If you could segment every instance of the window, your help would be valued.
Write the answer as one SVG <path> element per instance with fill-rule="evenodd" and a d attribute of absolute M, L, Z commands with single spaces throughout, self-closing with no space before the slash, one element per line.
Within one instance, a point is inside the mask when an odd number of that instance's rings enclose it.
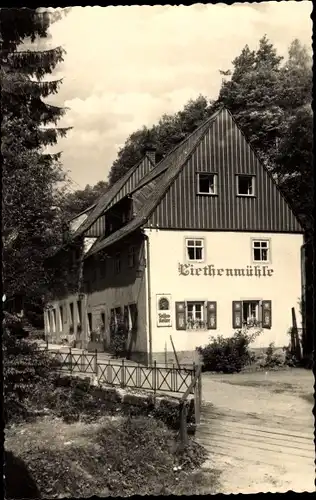
<path fill-rule="evenodd" d="M 77 310 L 78 324 L 80 324 L 81 326 L 82 320 L 82 305 L 81 300 L 78 300 L 77 303 Z"/>
<path fill-rule="evenodd" d="M 70 323 L 73 324 L 74 322 L 74 304 L 72 303 L 69 304 L 70 314 Z"/>
<path fill-rule="evenodd" d="M 187 316 L 186 314 L 187 329 L 203 329 L 205 326 L 204 317 L 204 313 L 205 303 L 203 302 L 188 302 L 187 305 Z"/>
<path fill-rule="evenodd" d="M 92 330 L 92 313 L 88 313 L 87 315 L 88 319 L 88 322 L 89 334 Z"/>
<path fill-rule="evenodd" d="M 254 176 L 250 175 L 238 175 L 237 178 L 237 195 L 242 196 L 254 196 Z"/>
<path fill-rule="evenodd" d="M 59 309 L 60 326 L 60 331 L 62 331 L 63 327 L 63 306 L 60 306 Z"/>
<path fill-rule="evenodd" d="M 52 309 L 52 329 L 55 334 L 56 330 L 56 309 L 54 309 L 56 308 Z"/>
<path fill-rule="evenodd" d="M 103 311 L 101 314 L 101 324 L 104 325 L 105 325 L 105 314 Z"/>
<path fill-rule="evenodd" d="M 204 260 L 204 241 L 201 239 L 187 239 L 186 242 L 187 259 L 191 261 L 200 261 L 200 262 Z"/>
<path fill-rule="evenodd" d="M 129 307 L 129 314 L 130 318 L 129 319 L 132 332 L 136 332 L 137 331 L 138 321 L 138 314 L 137 305 L 135 304 L 130 304 Z"/>
<path fill-rule="evenodd" d="M 135 246 L 130 246 L 128 252 L 128 266 L 129 268 L 133 268 L 135 266 L 136 258 L 136 250 Z"/>
<path fill-rule="evenodd" d="M 270 248 L 269 247 L 269 240 L 253 240 L 252 243 L 252 257 L 253 261 L 258 262 L 269 262 L 270 258 L 269 253 Z"/>
<path fill-rule="evenodd" d="M 114 268 L 115 274 L 119 274 L 121 270 L 121 262 L 120 255 L 121 254 L 117 253 L 114 260 Z"/>
<path fill-rule="evenodd" d="M 175 302 L 176 324 L 176 330 L 217 330 L 217 303 L 213 301 L 192 301 L 184 302 Z"/>
<path fill-rule="evenodd" d="M 199 173 L 197 174 L 198 178 L 198 194 L 202 194 L 213 195 L 217 194 L 217 174 L 207 173 Z"/>
<path fill-rule="evenodd" d="M 259 309 L 260 303 L 259 301 L 245 301 L 243 302 L 242 303 L 242 321 L 243 325 L 251 326 L 255 326 L 259 324 L 260 320 L 259 313 L 260 307 Z"/>
<path fill-rule="evenodd" d="M 272 304 L 271 300 L 251 300 L 241 301 L 233 301 L 233 329 L 239 329 L 243 327 L 260 327 L 270 329 L 272 325 Z"/>

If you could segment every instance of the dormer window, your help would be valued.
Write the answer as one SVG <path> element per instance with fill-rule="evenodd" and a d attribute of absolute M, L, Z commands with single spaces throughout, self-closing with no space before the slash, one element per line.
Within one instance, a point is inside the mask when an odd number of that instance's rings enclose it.
<path fill-rule="evenodd" d="M 217 174 L 213 173 L 198 173 L 197 176 L 197 180 L 198 194 L 209 195 L 216 195 L 217 193 L 217 178 L 218 178 Z"/>
<path fill-rule="evenodd" d="M 255 195 L 255 187 L 254 183 L 255 177 L 252 175 L 248 175 L 241 174 L 237 175 L 237 195 L 240 196 L 246 196 L 250 197 Z"/>

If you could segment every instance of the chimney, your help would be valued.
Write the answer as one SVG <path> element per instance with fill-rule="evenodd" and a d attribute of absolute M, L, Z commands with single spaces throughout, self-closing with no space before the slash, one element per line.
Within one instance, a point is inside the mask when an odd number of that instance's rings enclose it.
<path fill-rule="evenodd" d="M 156 162 L 156 148 L 154 147 L 147 147 L 146 151 L 145 152 L 146 156 L 149 158 L 153 165 L 153 167 L 155 166 Z"/>

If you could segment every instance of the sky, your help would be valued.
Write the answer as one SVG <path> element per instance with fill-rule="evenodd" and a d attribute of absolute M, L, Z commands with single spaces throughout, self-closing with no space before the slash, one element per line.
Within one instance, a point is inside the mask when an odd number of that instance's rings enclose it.
<path fill-rule="evenodd" d="M 73 127 L 65 139 L 61 139 L 56 150 L 63 152 L 62 157 L 63 166 L 73 181 L 72 189 L 82 189 L 87 184 L 93 185 L 102 180 L 106 180 L 113 161 L 129 135 L 143 126 L 152 126 L 165 113 L 178 112 L 190 98 L 195 98 L 200 94 L 216 100 L 222 79 L 219 70 L 231 69 L 231 62 L 247 43 L 251 49 L 257 49 L 259 39 L 266 34 L 281 55 L 286 56 L 288 47 L 295 37 L 311 48 L 312 24 L 310 17 L 313 5 L 310 1 L 271 1 L 260 3 L 220 4 L 177 6 L 74 7 L 60 20 L 52 24 L 46 46 L 51 47 L 62 45 L 66 51 L 64 62 L 60 64 L 53 74 L 53 78 L 64 78 L 58 95 L 49 97 L 46 102 L 70 108 L 58 125 Z"/>

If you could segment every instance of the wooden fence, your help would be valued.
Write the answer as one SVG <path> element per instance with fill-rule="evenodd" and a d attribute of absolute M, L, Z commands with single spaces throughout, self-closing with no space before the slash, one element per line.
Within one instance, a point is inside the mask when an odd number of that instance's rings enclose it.
<path fill-rule="evenodd" d="M 72 373 L 94 375 L 99 382 L 115 386 L 134 388 L 153 391 L 155 393 L 159 391 L 188 394 L 195 394 L 195 386 L 191 384 L 196 378 L 197 366 L 194 364 L 189 368 L 182 366 L 163 367 L 159 366 L 154 362 L 153 366 L 148 367 L 138 364 L 129 364 L 124 359 L 119 363 L 111 360 L 103 361 L 98 360 L 98 353 L 83 353 L 74 352 L 70 347 L 68 352 L 57 350 L 48 349 L 47 346 L 38 348 L 46 351 L 60 363 L 60 370 Z"/>

